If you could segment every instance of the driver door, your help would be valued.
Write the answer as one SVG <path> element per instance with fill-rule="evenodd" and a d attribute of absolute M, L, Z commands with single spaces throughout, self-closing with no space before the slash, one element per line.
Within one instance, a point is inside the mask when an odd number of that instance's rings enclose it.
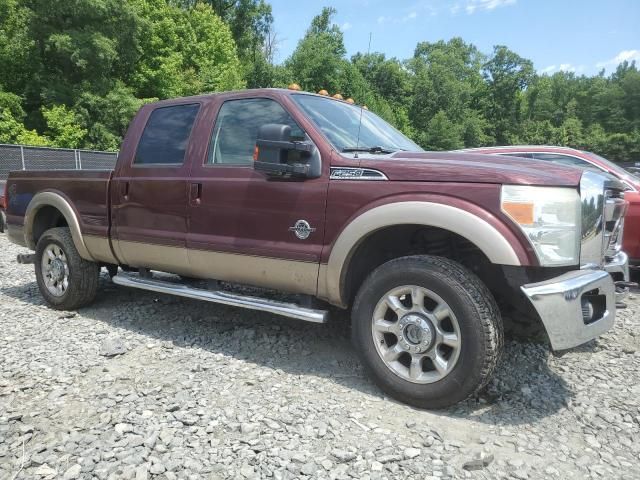
<path fill-rule="evenodd" d="M 288 111 L 274 98 L 242 98 L 226 97 L 218 105 L 207 154 L 200 162 L 194 162 L 189 179 L 189 190 L 187 247 L 190 266 L 195 276 L 260 286 L 266 286 L 296 293 L 315 294 L 325 226 L 325 212 L 328 182 L 328 165 L 324 165 L 321 178 L 297 181 L 270 180 L 253 169 L 253 157 L 258 130 L 263 125 L 272 123 L 287 124 L 300 135 L 305 134 Z M 295 228 L 301 219 L 310 226 L 307 237 Z"/>

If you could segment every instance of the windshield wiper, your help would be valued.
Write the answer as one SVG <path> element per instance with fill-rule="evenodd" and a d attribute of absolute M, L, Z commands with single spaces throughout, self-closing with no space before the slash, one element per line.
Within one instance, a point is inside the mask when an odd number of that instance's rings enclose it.
<path fill-rule="evenodd" d="M 393 150 L 380 146 L 366 147 L 344 147 L 341 152 L 360 152 L 373 153 L 377 153 L 388 154 L 393 153 L 397 150 Z"/>

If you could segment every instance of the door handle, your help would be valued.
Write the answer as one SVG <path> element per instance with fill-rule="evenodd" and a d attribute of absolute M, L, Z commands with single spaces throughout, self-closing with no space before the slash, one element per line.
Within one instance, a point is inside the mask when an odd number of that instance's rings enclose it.
<path fill-rule="evenodd" d="M 129 196 L 129 187 L 130 185 L 128 181 L 124 181 L 120 183 L 121 196 L 125 199 L 123 200 L 128 200 Z"/>
<path fill-rule="evenodd" d="M 190 199 L 193 204 L 199 205 L 201 202 L 202 188 L 202 184 L 200 183 L 191 183 L 190 186 Z"/>

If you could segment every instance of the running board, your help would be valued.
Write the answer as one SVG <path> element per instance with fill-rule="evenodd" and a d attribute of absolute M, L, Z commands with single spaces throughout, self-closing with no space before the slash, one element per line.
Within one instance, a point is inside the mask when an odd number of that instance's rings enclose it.
<path fill-rule="evenodd" d="M 296 304 L 237 294 L 224 291 L 216 291 L 193 288 L 182 284 L 163 281 L 150 278 L 145 278 L 120 272 L 112 278 L 113 282 L 119 285 L 200 300 L 248 309 L 263 311 L 295 319 L 316 323 L 326 323 L 328 319 L 328 311 L 301 307 Z"/>

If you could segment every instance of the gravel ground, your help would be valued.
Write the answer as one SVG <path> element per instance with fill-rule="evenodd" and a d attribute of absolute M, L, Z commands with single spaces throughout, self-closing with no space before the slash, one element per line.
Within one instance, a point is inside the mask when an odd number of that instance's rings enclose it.
<path fill-rule="evenodd" d="M 19 249 L 0 238 L 0 478 L 126 479 L 273 478 L 381 479 L 386 478 L 559 478 L 640 478 L 640 300 L 632 299 L 611 333 L 560 358 L 552 357 L 544 346 L 507 341 L 504 359 L 494 380 L 482 395 L 443 412 L 420 411 L 386 398 L 364 375 L 350 347 L 347 328 L 343 324 L 318 325 L 304 324 L 269 315 L 118 287 L 102 277 L 99 301 L 76 314 L 53 311 L 44 305 L 37 289 L 32 267 L 14 263 Z"/>

